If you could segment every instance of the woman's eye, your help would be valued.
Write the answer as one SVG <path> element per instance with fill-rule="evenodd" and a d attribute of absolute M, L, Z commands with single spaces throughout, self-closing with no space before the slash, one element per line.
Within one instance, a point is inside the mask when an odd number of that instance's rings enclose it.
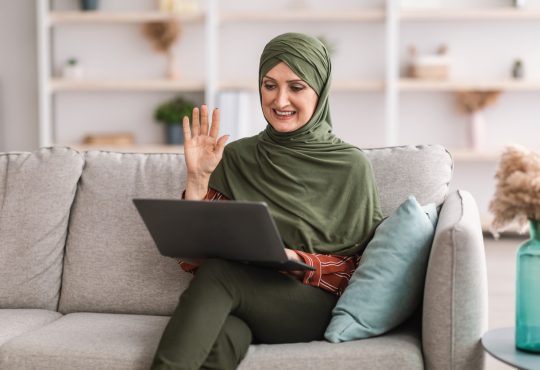
<path fill-rule="evenodd" d="M 265 89 L 269 90 L 273 90 L 275 87 L 275 85 L 271 84 L 267 84 L 269 83 L 265 84 L 264 85 Z"/>
<path fill-rule="evenodd" d="M 298 92 L 304 89 L 304 86 L 302 85 L 293 85 L 290 87 L 292 91 L 297 92 Z"/>

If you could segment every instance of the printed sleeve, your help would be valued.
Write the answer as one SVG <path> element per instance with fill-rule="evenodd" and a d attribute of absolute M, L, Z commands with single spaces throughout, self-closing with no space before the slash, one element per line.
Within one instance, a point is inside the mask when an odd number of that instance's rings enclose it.
<path fill-rule="evenodd" d="M 177 263 L 182 270 L 186 272 L 194 274 L 198 267 L 197 265 L 194 265 L 187 262 L 181 260 L 177 260 Z"/>
<path fill-rule="evenodd" d="M 203 200 L 213 201 L 216 200 L 229 200 L 228 198 L 221 193 L 211 188 L 209 188 L 209 189 Z M 179 266 L 183 271 L 188 272 L 193 274 L 197 271 L 198 266 L 178 259 L 177 262 Z M 182 199 L 185 199 L 185 189 L 182 193 Z"/>
<path fill-rule="evenodd" d="M 211 200 L 209 201 L 218 200 L 229 200 L 227 197 L 218 191 L 211 188 L 209 188 L 208 191 L 205 196 L 202 200 Z M 186 193 L 185 189 L 182 193 L 182 198 L 180 199 L 185 199 L 185 191 Z"/>
<path fill-rule="evenodd" d="M 358 266 L 360 260 L 360 256 L 342 256 L 318 254 L 313 254 L 295 250 L 295 251 L 304 261 L 308 265 L 315 268 L 315 271 L 307 271 L 304 276 L 302 283 L 323 289 L 337 295 L 341 295 L 348 284 L 353 272 Z"/>

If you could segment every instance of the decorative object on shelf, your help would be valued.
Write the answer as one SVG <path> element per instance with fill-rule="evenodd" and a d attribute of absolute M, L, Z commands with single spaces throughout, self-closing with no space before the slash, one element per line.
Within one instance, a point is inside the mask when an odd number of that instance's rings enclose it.
<path fill-rule="evenodd" d="M 512 71 L 512 77 L 515 79 L 523 79 L 524 75 L 524 68 L 523 63 L 521 59 L 516 59 L 513 64 Z"/>
<path fill-rule="evenodd" d="M 524 231 L 529 222 L 530 239 L 522 244 L 517 252 L 516 281 L 516 331 L 515 335 L 516 347 L 526 351 L 540 353 L 540 154 L 519 146 L 514 146 L 507 147 L 502 156 L 496 176 L 497 182 L 495 194 L 489 206 L 490 211 L 495 215 L 492 225 L 495 234 L 509 224 L 516 223 Z"/>
<path fill-rule="evenodd" d="M 82 10 L 87 11 L 94 11 L 98 9 L 99 5 L 99 0 L 81 0 L 81 6 Z"/>
<path fill-rule="evenodd" d="M 308 1 L 306 0 L 289 0 L 288 4 L 288 8 L 292 10 L 298 10 L 296 11 L 303 10 L 307 10 L 308 8 Z"/>
<path fill-rule="evenodd" d="M 336 42 L 334 41 L 329 40 L 326 35 L 321 35 L 316 38 L 318 39 L 323 43 L 327 50 L 331 58 L 332 57 L 335 55 L 335 54 L 337 50 Z"/>
<path fill-rule="evenodd" d="M 159 0 L 159 10 L 165 12 L 177 14 L 188 14 L 197 12 L 199 9 L 199 5 L 197 0 Z"/>
<path fill-rule="evenodd" d="M 178 20 L 173 19 L 163 22 L 150 22 L 143 25 L 143 31 L 148 40 L 150 41 L 157 52 L 164 53 L 167 57 L 167 61 L 168 63 L 166 76 L 170 79 L 179 79 L 180 77 L 176 64 L 176 58 L 172 47 L 179 37 L 181 32 L 181 28 Z"/>
<path fill-rule="evenodd" d="M 524 8 L 526 4 L 526 0 L 513 0 L 512 3 L 515 8 Z"/>
<path fill-rule="evenodd" d="M 134 145 L 135 141 L 134 133 L 124 132 L 122 133 L 94 134 L 89 134 L 85 136 L 83 140 L 83 144 L 88 145 L 126 146 Z"/>
<path fill-rule="evenodd" d="M 184 141 L 182 125 L 183 116 L 188 116 L 191 124 L 192 118 L 192 112 L 195 104 L 181 97 L 177 97 L 160 105 L 159 105 L 155 111 L 155 118 L 156 120 L 165 124 L 166 134 L 166 144 L 182 145 Z"/>
<path fill-rule="evenodd" d="M 419 55 L 416 47 L 412 45 L 409 49 L 411 60 L 408 71 L 408 75 L 413 78 L 432 80 L 444 80 L 449 77 L 450 63 L 450 59 L 448 55 L 448 49 L 446 45 L 441 45 L 435 54 Z"/>
<path fill-rule="evenodd" d="M 484 116 L 484 110 L 490 106 L 494 105 L 502 91 L 497 90 L 491 91 L 463 91 L 457 93 L 457 100 L 459 109 L 463 112 L 469 114 L 468 131 L 468 135 L 469 145 L 472 150 L 479 151 L 485 149 L 486 131 L 486 126 Z"/>
<path fill-rule="evenodd" d="M 66 79 L 82 79 L 82 78 L 84 74 L 84 70 L 76 58 L 71 58 L 67 60 L 62 69 L 62 77 Z"/>

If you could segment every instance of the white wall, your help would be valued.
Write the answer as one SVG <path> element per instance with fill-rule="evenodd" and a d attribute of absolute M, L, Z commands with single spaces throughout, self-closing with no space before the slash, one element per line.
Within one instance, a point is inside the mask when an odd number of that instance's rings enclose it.
<path fill-rule="evenodd" d="M 38 145 L 37 119 L 38 115 L 37 98 L 37 69 L 35 0 L 20 0 L 16 1 L 0 0 L 0 151 L 25 150 L 35 150 Z"/>

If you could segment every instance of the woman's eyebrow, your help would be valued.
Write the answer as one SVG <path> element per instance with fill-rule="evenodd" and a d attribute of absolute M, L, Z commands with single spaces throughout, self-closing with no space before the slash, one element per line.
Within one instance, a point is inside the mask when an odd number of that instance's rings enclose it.
<path fill-rule="evenodd" d="M 288 83 L 293 82 L 305 82 L 301 79 L 295 79 L 293 80 L 289 80 L 285 81 Z M 269 79 L 273 81 L 275 81 L 277 80 L 269 76 L 266 75 L 262 78 L 266 78 Z"/>

